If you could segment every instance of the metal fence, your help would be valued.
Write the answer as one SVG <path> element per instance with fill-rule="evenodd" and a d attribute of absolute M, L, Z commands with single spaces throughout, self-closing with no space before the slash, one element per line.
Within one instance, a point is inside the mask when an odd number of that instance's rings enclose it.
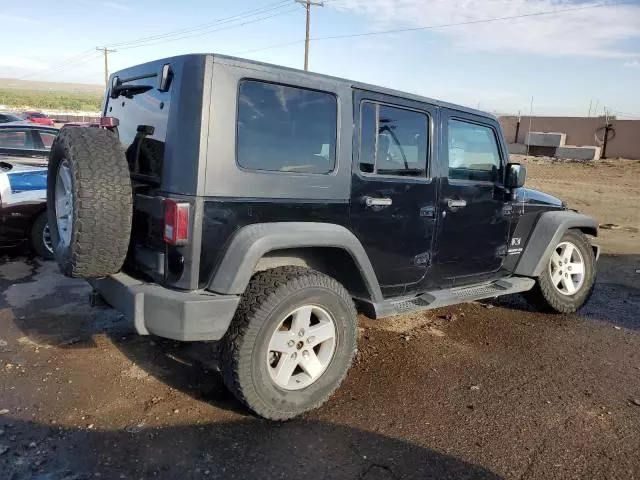
<path fill-rule="evenodd" d="M 59 123 L 77 122 L 88 123 L 95 123 L 99 122 L 100 118 L 98 114 L 91 115 L 75 113 L 53 113 L 48 115 L 54 122 Z"/>

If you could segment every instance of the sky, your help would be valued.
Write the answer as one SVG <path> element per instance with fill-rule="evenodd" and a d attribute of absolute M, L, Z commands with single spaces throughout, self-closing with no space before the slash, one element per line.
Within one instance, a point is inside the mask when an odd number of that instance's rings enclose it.
<path fill-rule="evenodd" d="M 640 0 L 325 0 L 324 6 L 312 8 L 311 25 L 310 70 L 402 90 L 502 114 L 529 114 L 532 97 L 534 115 L 602 115 L 606 109 L 621 118 L 640 118 Z M 177 1 L 147 0 L 32 0 L 26 1 L 0 0 L 0 24 L 4 38 L 0 45 L 0 77 L 85 83 L 104 83 L 103 57 L 94 47 L 107 46 L 117 51 L 109 54 L 110 71 L 147 61 L 180 54 L 216 52 L 302 69 L 304 56 L 305 9 L 291 0 L 185 0 Z"/>

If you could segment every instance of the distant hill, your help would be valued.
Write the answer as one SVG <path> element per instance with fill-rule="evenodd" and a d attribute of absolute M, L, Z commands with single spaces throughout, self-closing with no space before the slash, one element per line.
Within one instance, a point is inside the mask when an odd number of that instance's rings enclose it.
<path fill-rule="evenodd" d="M 103 85 L 56 82 L 33 81 L 5 78 L 0 78 L 0 108 L 7 108 L 23 110 L 31 109 L 55 111 L 72 111 L 95 112 L 99 110 L 104 92 Z"/>
<path fill-rule="evenodd" d="M 77 83 L 55 82 L 35 81 L 10 78 L 4 78 L 0 77 L 0 89 L 5 90 L 19 90 L 42 91 L 68 92 L 87 93 L 102 95 L 104 92 L 104 86 L 101 84 L 87 84 Z"/>

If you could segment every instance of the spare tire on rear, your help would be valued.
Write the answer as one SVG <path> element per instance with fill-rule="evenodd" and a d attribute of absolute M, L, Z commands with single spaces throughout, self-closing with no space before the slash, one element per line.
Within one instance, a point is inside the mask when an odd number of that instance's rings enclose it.
<path fill-rule="evenodd" d="M 128 166 L 123 150 L 117 137 L 113 132 L 103 129 L 76 127 L 63 127 L 52 146 L 48 167 L 47 200 L 48 217 L 55 258 L 63 274 L 70 277 L 101 277 L 117 273 L 124 263 L 130 240 L 132 216 L 132 190 Z"/>

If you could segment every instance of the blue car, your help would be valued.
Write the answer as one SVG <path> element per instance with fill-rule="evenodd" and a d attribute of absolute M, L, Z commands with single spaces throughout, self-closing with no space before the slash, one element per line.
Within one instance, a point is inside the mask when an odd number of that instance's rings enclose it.
<path fill-rule="evenodd" d="M 45 167 L 20 164 L 7 161 L 8 157 L 0 157 L 0 247 L 14 247 L 28 243 L 36 254 L 45 259 L 53 259 L 53 251 L 46 213 L 46 193 L 47 171 Z"/>

